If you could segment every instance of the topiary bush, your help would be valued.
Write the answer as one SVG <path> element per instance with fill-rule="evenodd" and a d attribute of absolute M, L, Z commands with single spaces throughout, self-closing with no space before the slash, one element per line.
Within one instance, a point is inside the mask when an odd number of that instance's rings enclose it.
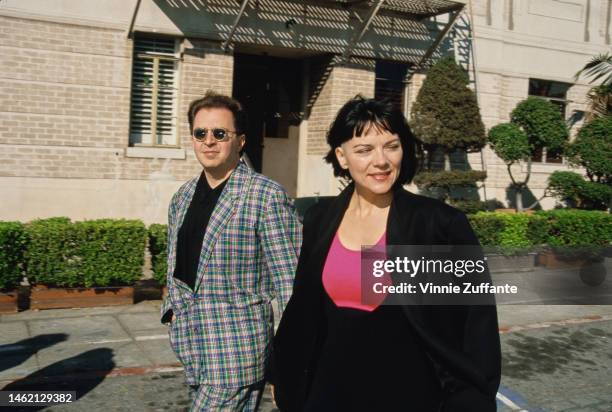
<path fill-rule="evenodd" d="M 502 203 L 495 199 L 490 199 L 486 201 L 474 200 L 454 200 L 450 202 L 451 206 L 452 206 L 460 210 L 464 213 L 469 215 L 487 211 L 494 211 L 497 209 L 505 207 Z"/>
<path fill-rule="evenodd" d="M 416 179 L 419 188 L 427 190 L 431 187 L 433 193 L 445 200 L 449 198 L 457 197 L 457 193 L 452 193 L 451 188 L 463 189 L 475 187 L 477 181 L 483 180 L 486 176 L 485 172 L 476 172 L 458 169 L 451 171 L 451 154 L 462 154 L 479 151 L 486 143 L 486 135 L 475 93 L 469 87 L 469 76 L 451 57 L 439 60 L 429 69 L 412 109 L 410 126 L 416 137 L 422 141 L 427 152 L 427 172 L 419 174 Z M 443 154 L 444 162 L 444 171 L 436 171 L 433 162 L 437 152 Z"/>
<path fill-rule="evenodd" d="M 578 133 L 575 140 L 566 147 L 566 154 L 569 162 L 574 165 L 586 168 L 587 177 L 594 182 L 612 184 L 612 142 L 612 116 L 604 116 L 606 117 L 598 118 L 583 126 Z"/>
<path fill-rule="evenodd" d="M 131 285 L 141 277 L 144 260 L 144 250 L 146 238 L 146 229 L 142 222 L 134 220 L 118 220 L 104 219 L 71 223 L 68 218 L 52 218 L 50 219 L 36 220 L 25 226 L 31 242 L 26 255 L 28 280 L 32 283 L 55 287 L 98 287 Z"/>
<path fill-rule="evenodd" d="M 0 222 L 0 291 L 6 291 L 11 290 L 17 287 L 21 281 L 23 276 L 23 256 L 28 244 L 28 239 L 23 224 L 18 222 Z"/>
<path fill-rule="evenodd" d="M 151 224 L 148 230 L 149 248 L 152 261 L 153 277 L 161 286 L 166 286 L 167 266 L 167 225 L 157 224 Z"/>
<path fill-rule="evenodd" d="M 569 136 L 567 127 L 557 107 L 548 101 L 537 97 L 529 97 L 517 105 L 511 114 L 511 123 L 518 125 L 527 136 L 531 148 L 538 147 L 545 147 L 551 151 L 558 151 L 562 150 Z"/>
<path fill-rule="evenodd" d="M 608 185 L 585 180 L 581 175 L 575 172 L 565 171 L 555 171 L 549 176 L 547 190 L 551 195 L 564 202 L 567 206 L 582 209 L 589 209 L 606 210 L 612 196 L 612 187 Z"/>
<path fill-rule="evenodd" d="M 410 125 L 414 133 L 429 148 L 434 146 L 442 148 L 446 153 L 459 149 L 471 152 L 480 150 L 486 143 L 485 129 L 481 117 L 475 93 L 468 87 L 469 79 L 467 73 L 449 57 L 438 60 L 429 70 L 413 106 Z"/>
<path fill-rule="evenodd" d="M 438 187 L 448 189 L 457 186 L 469 186 L 478 181 L 484 181 L 488 175 L 483 171 L 469 170 L 465 171 L 459 170 L 454 170 L 452 171 L 426 172 L 421 172 L 415 176 L 414 182 L 419 188 L 426 189 L 433 187 Z"/>
<path fill-rule="evenodd" d="M 490 129 L 488 136 L 492 148 L 499 157 L 506 163 L 508 172 L 515 192 L 515 202 L 517 211 L 523 211 L 523 194 L 527 188 L 531 173 L 532 157 L 537 149 L 544 147 L 551 152 L 561 153 L 568 138 L 568 130 L 564 120 L 556 106 L 550 102 L 537 97 L 530 97 L 519 103 L 511 113 L 511 123 L 502 123 Z M 513 173 L 512 165 L 521 162 L 526 162 L 527 166 L 526 172 L 520 181 Z"/>
<path fill-rule="evenodd" d="M 491 147 L 500 158 L 505 162 L 510 165 L 523 160 L 527 160 L 531 155 L 531 150 L 528 138 L 525 132 L 522 131 L 518 125 L 511 123 L 503 123 L 495 126 L 490 129 L 488 136 Z"/>

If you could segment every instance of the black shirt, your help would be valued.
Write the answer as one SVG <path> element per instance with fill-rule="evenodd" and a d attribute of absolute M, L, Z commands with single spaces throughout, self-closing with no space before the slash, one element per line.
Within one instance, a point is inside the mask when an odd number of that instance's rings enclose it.
<path fill-rule="evenodd" d="M 183 281 L 194 290 L 203 241 L 206 229 L 214 209 L 226 183 L 227 179 L 213 189 L 209 185 L 203 171 L 195 188 L 194 194 L 181 227 L 178 233 L 177 246 L 176 264 L 174 272 L 174 277 Z"/>

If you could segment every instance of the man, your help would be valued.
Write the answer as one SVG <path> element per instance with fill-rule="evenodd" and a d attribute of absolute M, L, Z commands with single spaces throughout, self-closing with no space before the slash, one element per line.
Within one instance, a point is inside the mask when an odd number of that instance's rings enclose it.
<path fill-rule="evenodd" d="M 167 296 L 161 308 L 162 322 L 170 321 L 170 340 L 172 348 L 183 365 L 193 401 L 191 411 L 253 411 L 257 409 L 264 385 L 264 370 L 268 359 L 273 331 L 273 316 L 270 301 L 276 296 L 281 313 L 290 297 L 301 239 L 301 228 L 293 205 L 280 185 L 250 169 L 240 158 L 245 143 L 246 115 L 239 102 L 227 96 L 219 95 L 209 91 L 205 96 L 192 102 L 187 113 L 195 155 L 203 168 L 202 173 L 182 186 L 173 197 L 169 206 Z"/>

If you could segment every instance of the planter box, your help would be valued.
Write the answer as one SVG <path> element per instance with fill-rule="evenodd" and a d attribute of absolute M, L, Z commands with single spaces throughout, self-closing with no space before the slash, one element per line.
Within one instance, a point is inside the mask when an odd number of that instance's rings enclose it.
<path fill-rule="evenodd" d="M 0 313 L 14 313 L 18 312 L 18 291 L 16 290 L 5 292 L 0 292 Z"/>
<path fill-rule="evenodd" d="M 69 288 L 49 288 L 45 286 L 36 286 L 31 289 L 30 300 L 30 309 L 37 309 L 78 308 L 102 306 L 128 305 L 133 303 L 134 288 L 130 286 L 120 287 Z"/>
<path fill-rule="evenodd" d="M 147 300 L 158 300 L 162 298 L 162 288 L 160 284 L 156 281 L 152 279 L 138 280 L 134 285 L 134 303 L 136 303 Z"/>
<path fill-rule="evenodd" d="M 525 272 L 533 271 L 535 266 L 535 254 L 531 253 L 530 254 L 506 256 L 496 254 L 486 255 L 488 265 L 490 273 L 502 273 Z"/>
<path fill-rule="evenodd" d="M 566 269 L 579 268 L 591 261 L 584 259 L 577 258 L 575 259 L 559 259 L 555 253 L 551 251 L 545 251 L 538 254 L 537 259 L 537 265 L 545 267 L 549 269 Z"/>

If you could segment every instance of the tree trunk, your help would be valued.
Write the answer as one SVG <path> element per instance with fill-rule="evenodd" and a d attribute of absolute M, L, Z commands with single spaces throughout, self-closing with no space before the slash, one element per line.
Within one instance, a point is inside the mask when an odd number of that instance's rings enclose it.
<path fill-rule="evenodd" d="M 444 154 L 444 170 L 446 171 L 450 171 L 451 169 L 450 155 L 447 151 Z M 444 201 L 448 204 L 450 203 L 451 187 L 447 185 L 446 191 L 446 195 Z"/>
<path fill-rule="evenodd" d="M 515 196 L 516 206 L 517 212 L 522 212 L 523 210 L 523 203 L 522 198 L 523 186 L 518 186 L 516 187 Z"/>

